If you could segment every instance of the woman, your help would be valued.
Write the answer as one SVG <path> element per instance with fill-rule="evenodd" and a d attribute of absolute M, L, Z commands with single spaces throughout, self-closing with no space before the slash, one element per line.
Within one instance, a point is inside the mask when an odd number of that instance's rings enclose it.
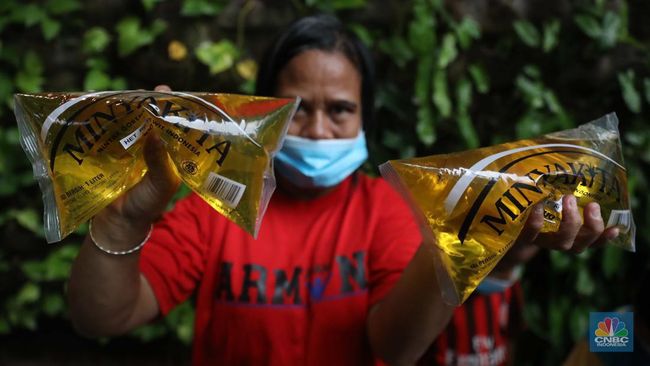
<path fill-rule="evenodd" d="M 147 142 L 145 150 L 149 171 L 141 183 L 93 218 L 92 236 L 101 247 L 121 252 L 137 246 L 145 238 L 152 223 L 156 226 L 142 251 L 117 257 L 100 250 L 88 236 L 72 270 L 69 291 L 72 320 L 80 331 L 89 334 L 121 334 L 166 313 L 193 293 L 197 293 L 193 364 L 370 364 L 378 357 L 392 364 L 413 363 L 421 356 L 447 322 L 452 310 L 441 301 L 432 263 L 431 244 L 423 244 L 408 208 L 383 180 L 369 178 L 356 170 L 366 158 L 364 130 L 372 127 L 372 67 L 367 52 L 356 38 L 345 32 L 340 22 L 326 15 L 297 20 L 276 42 L 261 67 L 258 93 L 279 96 L 300 96 L 303 101 L 289 128 L 287 139 L 275 162 L 279 189 L 271 199 L 257 241 L 218 214 L 194 194 L 176 204 L 175 208 L 158 220 L 179 182 L 167 164 L 160 140 L 153 136 Z M 555 237 L 555 245 L 571 248 L 580 227 L 578 211 L 574 204 L 566 214 L 562 232 Z M 586 247 L 604 231 L 586 220 L 583 241 L 575 246 Z M 522 240 L 532 241 L 541 225 L 541 214 L 532 215 Z"/>

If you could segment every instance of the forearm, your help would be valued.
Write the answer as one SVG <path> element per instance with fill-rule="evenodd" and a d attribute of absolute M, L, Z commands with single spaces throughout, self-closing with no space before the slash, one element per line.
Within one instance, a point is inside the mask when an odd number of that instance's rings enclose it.
<path fill-rule="evenodd" d="M 418 250 L 395 286 L 385 298 L 373 308 L 369 315 L 368 322 L 368 331 L 370 343 L 375 354 L 390 364 L 412 364 L 417 361 L 446 326 L 453 312 L 453 307 L 444 303 L 434 270 L 432 249 L 423 243 Z"/>
<path fill-rule="evenodd" d="M 126 255 L 113 255 L 102 252 L 93 243 L 91 239 L 87 237 L 72 268 L 68 291 L 68 298 L 71 320 L 79 332 L 91 336 L 100 336 L 121 334 L 155 316 L 156 304 L 147 304 L 153 296 L 144 292 L 151 291 L 146 282 L 139 272 L 139 251 Z M 149 225 L 123 225 L 121 230 L 116 230 L 116 226 L 106 231 L 107 225 L 97 222 L 93 229 L 95 238 L 104 247 L 109 247 L 113 250 L 123 250 L 134 247 L 145 238 Z"/>
<path fill-rule="evenodd" d="M 526 263 L 536 255 L 540 248 L 529 242 L 524 243 L 518 243 L 506 253 L 489 275 L 497 278 L 506 280 L 512 278 L 516 268 Z"/>

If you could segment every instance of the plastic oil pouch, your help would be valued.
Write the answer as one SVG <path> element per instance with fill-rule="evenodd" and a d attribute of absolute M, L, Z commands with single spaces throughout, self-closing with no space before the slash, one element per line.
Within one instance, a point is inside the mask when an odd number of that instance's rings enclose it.
<path fill-rule="evenodd" d="M 173 166 L 185 184 L 199 195 L 216 210 L 254 236 L 258 232 L 264 212 L 275 186 L 272 164 L 273 156 L 280 147 L 297 105 L 297 100 L 225 94 L 141 91 L 110 91 L 86 94 L 68 93 L 16 94 L 15 111 L 21 135 L 21 144 L 32 163 L 34 174 L 43 193 L 45 234 L 48 242 L 59 241 L 138 182 L 148 170 L 143 155 L 144 136 L 155 129 L 163 142 Z"/>
<path fill-rule="evenodd" d="M 410 202 L 420 222 L 425 240 L 435 244 L 435 261 L 436 271 L 445 301 L 453 305 L 461 305 L 516 241 L 534 204 L 543 203 L 545 221 L 542 232 L 557 232 L 562 216 L 561 196 L 568 194 L 576 195 L 580 213 L 587 202 L 599 202 L 606 227 L 618 226 L 621 234 L 611 243 L 634 252 L 635 227 L 632 216 L 616 115 L 611 113 L 597 120 L 570 130 L 553 133 L 538 138 L 518 141 L 457 153 L 388 161 L 380 166 L 381 174 Z"/>

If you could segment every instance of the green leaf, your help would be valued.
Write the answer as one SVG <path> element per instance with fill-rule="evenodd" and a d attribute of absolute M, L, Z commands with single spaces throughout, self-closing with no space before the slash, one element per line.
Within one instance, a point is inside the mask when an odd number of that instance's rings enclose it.
<path fill-rule="evenodd" d="M 603 18 L 602 25 L 602 33 L 600 38 L 600 42 L 604 47 L 609 48 L 613 47 L 616 43 L 618 39 L 618 35 L 621 27 L 621 20 L 618 14 L 611 11 L 607 11 Z"/>
<path fill-rule="evenodd" d="M 448 92 L 447 75 L 445 70 L 440 69 L 436 69 L 434 72 L 432 86 L 432 100 L 437 109 L 438 113 L 444 118 L 451 116 L 452 108 L 452 103 Z"/>
<path fill-rule="evenodd" d="M 27 261 L 21 264 L 21 269 L 28 279 L 35 281 L 42 281 L 44 278 L 44 274 L 45 270 L 44 267 L 44 263 L 40 261 Z"/>
<path fill-rule="evenodd" d="M 49 0 L 46 5 L 48 12 L 55 15 L 59 15 L 71 12 L 77 10 L 81 8 L 81 3 L 77 0 Z"/>
<path fill-rule="evenodd" d="M 11 16 L 15 19 L 16 22 L 22 22 L 26 27 L 30 27 L 41 22 L 47 15 L 45 11 L 42 7 L 35 4 L 30 4 L 28 5 L 23 5 L 15 7 L 13 12 Z"/>
<path fill-rule="evenodd" d="M 434 121 L 432 113 L 429 104 L 420 106 L 418 110 L 418 121 L 416 127 L 416 132 L 420 140 L 423 144 L 427 146 L 431 146 L 435 142 L 436 138 L 436 132 L 434 128 Z"/>
<path fill-rule="evenodd" d="M 69 246 L 63 247 L 55 251 L 47 257 L 44 263 L 44 278 L 48 281 L 62 281 L 68 278 L 72 263 L 79 251 L 79 247 L 70 245 Z"/>
<path fill-rule="evenodd" d="M 125 78 L 121 77 L 119 77 L 112 80 L 110 89 L 115 90 L 125 90 L 128 88 L 128 84 Z"/>
<path fill-rule="evenodd" d="M 571 309 L 569 317 L 571 335 L 573 341 L 579 341 L 584 338 L 588 330 L 588 325 L 589 309 L 582 306 L 575 306 Z"/>
<path fill-rule="evenodd" d="M 161 324 L 150 324 L 136 328 L 132 333 L 135 337 L 139 338 L 142 342 L 149 342 L 153 340 L 157 339 L 163 336 L 167 333 L 167 329 Z"/>
<path fill-rule="evenodd" d="M 414 9 L 414 18 L 409 25 L 409 42 L 411 47 L 417 54 L 424 55 L 433 52 L 436 43 L 435 32 L 435 19 L 431 11 L 418 11 L 416 6 Z"/>
<path fill-rule="evenodd" d="M 154 21 L 149 29 L 141 28 L 140 19 L 133 17 L 128 17 L 120 21 L 116 26 L 116 30 L 118 34 L 118 54 L 122 57 L 130 54 L 139 48 L 152 43 L 158 34 L 159 35 L 166 27 L 166 23 L 158 18 Z"/>
<path fill-rule="evenodd" d="M 390 130 L 385 130 L 382 135 L 382 143 L 383 145 L 392 149 L 400 149 L 403 145 L 403 139 L 401 134 Z"/>
<path fill-rule="evenodd" d="M 457 57 L 458 53 L 456 45 L 456 40 L 452 33 L 448 33 L 444 35 L 439 57 L 438 62 L 438 66 L 441 68 L 445 68 Z"/>
<path fill-rule="evenodd" d="M 61 23 L 46 16 L 41 23 L 41 28 L 43 36 L 47 41 L 54 39 L 59 32 L 61 28 Z"/>
<path fill-rule="evenodd" d="M 484 68 L 480 65 L 476 64 L 469 65 L 469 72 L 474 82 L 476 89 L 479 93 L 484 94 L 488 92 L 490 87 L 489 77 L 487 73 Z"/>
<path fill-rule="evenodd" d="M 331 3 L 334 10 L 350 9 L 359 8 L 366 6 L 366 0 L 332 0 Z"/>
<path fill-rule="evenodd" d="M 548 337 L 553 347 L 559 347 L 563 342 L 563 336 L 565 332 L 565 320 L 567 316 L 567 311 L 569 307 L 568 299 L 565 296 L 551 300 L 549 303 L 548 315 L 549 323 L 549 328 L 547 332 Z"/>
<path fill-rule="evenodd" d="M 602 257 L 602 267 L 605 278 L 610 279 L 619 272 L 623 263 L 623 253 L 621 249 L 610 245 L 606 245 Z"/>
<path fill-rule="evenodd" d="M 86 66 L 90 69 L 102 70 L 103 71 L 107 70 L 109 66 L 107 60 L 101 57 L 91 57 L 85 62 Z"/>
<path fill-rule="evenodd" d="M 249 80 L 245 80 L 241 83 L 239 87 L 239 91 L 244 94 L 249 94 L 251 95 L 255 93 L 256 86 L 256 82 L 254 78 Z"/>
<path fill-rule="evenodd" d="M 42 307 L 44 312 L 49 316 L 53 316 L 57 315 L 62 314 L 65 308 L 65 304 L 61 295 L 57 293 L 58 294 L 50 294 L 46 296 L 43 302 Z"/>
<path fill-rule="evenodd" d="M 35 283 L 27 282 L 16 295 L 16 302 L 18 305 L 22 305 L 26 304 L 33 303 L 40 298 L 40 289 Z"/>
<path fill-rule="evenodd" d="M 477 132 L 474 126 L 471 118 L 469 114 L 463 114 L 458 114 L 457 119 L 459 126 L 460 131 L 464 141 L 467 148 L 471 149 L 478 148 L 480 144 Z"/>
<path fill-rule="evenodd" d="M 549 108 L 549 110 L 556 114 L 560 114 L 564 113 L 564 111 L 559 101 L 555 95 L 552 91 L 548 89 L 544 91 L 543 96 L 545 102 L 547 107 Z"/>
<path fill-rule="evenodd" d="M 577 293 L 585 296 L 589 296 L 593 294 L 595 289 L 595 284 L 593 279 L 586 266 L 580 266 L 578 269 L 576 282 L 575 287 Z"/>
<path fill-rule="evenodd" d="M 44 81 L 42 76 L 43 68 L 40 58 L 34 51 L 28 51 L 23 60 L 23 68 L 16 75 L 15 82 L 16 88 L 22 92 L 33 93 L 41 91 L 41 88 Z"/>
<path fill-rule="evenodd" d="M 181 10 L 181 15 L 186 16 L 213 16 L 219 14 L 223 8 L 224 5 L 220 1 L 214 0 L 184 0 Z"/>
<path fill-rule="evenodd" d="M 541 72 L 539 68 L 535 65 L 534 65 L 529 64 L 524 66 L 523 70 L 524 74 L 530 77 L 535 79 L 539 79 L 541 76 Z"/>
<path fill-rule="evenodd" d="M 570 268 L 572 263 L 571 258 L 567 254 L 557 251 L 549 251 L 549 255 L 552 268 L 556 270 L 556 271 L 560 273 L 564 272 Z"/>
<path fill-rule="evenodd" d="M 35 74 L 41 74 L 43 71 L 43 66 L 40 57 L 33 51 L 28 51 L 25 56 L 24 63 L 25 69 Z"/>
<path fill-rule="evenodd" d="M 93 27 L 86 31 L 84 35 L 83 44 L 82 48 L 84 52 L 89 54 L 100 53 L 107 47 L 110 42 L 111 38 L 110 34 L 102 27 Z"/>
<path fill-rule="evenodd" d="M 625 102 L 627 106 L 632 112 L 636 113 L 640 113 L 641 109 L 641 98 L 638 91 L 636 89 L 634 84 L 635 82 L 635 74 L 634 70 L 629 69 L 625 72 L 619 72 L 618 77 L 619 84 L 622 90 L 622 95 Z"/>
<path fill-rule="evenodd" d="M 462 49 L 467 49 L 471 44 L 472 40 L 480 38 L 481 34 L 480 30 L 479 25 L 473 18 L 467 16 L 454 28 L 457 39 Z"/>
<path fill-rule="evenodd" d="M 94 91 L 110 89 L 111 81 L 110 76 L 101 70 L 97 69 L 92 69 L 88 71 L 84 80 L 84 90 L 89 91 Z"/>
<path fill-rule="evenodd" d="M 532 47 L 538 47 L 540 43 L 540 36 L 538 31 L 533 24 L 524 20 L 514 21 L 513 26 L 515 31 L 519 37 L 527 46 Z"/>
<path fill-rule="evenodd" d="M 431 78 L 433 65 L 433 61 L 431 55 L 427 55 L 419 60 L 417 67 L 415 85 L 415 89 L 414 91 L 417 103 L 421 104 L 426 102 L 430 96 L 429 92 L 431 89 Z"/>
<path fill-rule="evenodd" d="M 602 32 L 602 30 L 598 21 L 593 16 L 585 14 L 578 14 L 574 19 L 579 28 L 586 34 L 590 37 L 594 39 L 600 39 Z"/>
<path fill-rule="evenodd" d="M 8 322 L 4 317 L 0 316 L 0 334 L 5 335 L 10 333 L 11 332 L 11 328 Z"/>
<path fill-rule="evenodd" d="M 392 58 L 396 65 L 401 68 L 405 66 L 407 62 L 411 60 L 414 56 L 413 52 L 406 41 L 402 38 L 398 36 L 393 36 L 393 37 L 386 39 L 381 40 L 379 44 L 379 49 Z"/>
<path fill-rule="evenodd" d="M 548 328 L 546 324 L 542 324 L 546 318 L 546 314 L 542 315 L 542 311 L 540 307 L 539 303 L 532 301 L 530 302 L 526 302 L 526 306 L 523 307 L 523 314 L 527 324 L 528 324 L 533 332 L 537 335 L 545 335 L 547 328 Z"/>
<path fill-rule="evenodd" d="M 643 82 L 644 86 L 644 95 L 647 103 L 650 103 L 650 78 L 644 78 Z"/>
<path fill-rule="evenodd" d="M 456 85 L 457 113 L 457 120 L 461 135 L 465 143 L 468 148 L 477 148 L 479 145 L 479 138 L 468 111 L 471 104 L 472 96 L 472 89 L 470 81 L 466 78 L 462 78 Z"/>
<path fill-rule="evenodd" d="M 349 25 L 350 30 L 367 46 L 370 47 L 374 44 L 374 39 L 368 28 L 361 24 L 357 23 L 354 23 Z"/>
<path fill-rule="evenodd" d="M 456 90 L 457 110 L 460 113 L 467 113 L 468 109 L 471 104 L 472 98 L 472 90 L 470 81 L 466 78 L 461 78 L 458 82 L 456 86 Z"/>
<path fill-rule="evenodd" d="M 13 90 L 13 84 L 11 79 L 4 73 L 0 72 L 0 103 L 12 97 Z"/>
<path fill-rule="evenodd" d="M 165 0 L 141 0 L 141 2 L 146 11 L 151 11 L 156 5 L 157 4 L 162 2 Z"/>
<path fill-rule="evenodd" d="M 559 20 L 554 20 L 544 25 L 543 33 L 543 37 L 542 48 L 545 53 L 547 53 L 554 49 L 557 45 L 559 41 L 559 34 L 561 26 Z"/>
<path fill-rule="evenodd" d="M 38 212 L 34 209 L 26 208 L 28 209 L 14 210 L 10 211 L 10 216 L 14 218 L 20 225 L 34 233 L 40 236 L 43 236 L 43 229 L 41 219 Z"/>
<path fill-rule="evenodd" d="M 533 81 L 523 75 L 519 75 L 515 81 L 517 88 L 523 95 L 528 103 L 532 108 L 537 109 L 543 107 L 545 103 L 543 97 L 544 99 L 544 87 L 539 82 Z"/>
<path fill-rule="evenodd" d="M 111 85 L 111 80 L 109 76 L 102 71 L 95 69 L 91 69 L 86 75 L 84 82 L 84 90 L 88 91 L 92 91 L 105 90 L 109 89 Z"/>
<path fill-rule="evenodd" d="M 227 70 L 233 66 L 238 55 L 238 51 L 235 45 L 228 40 L 222 40 L 216 43 L 208 42 L 203 42 L 196 48 L 195 53 L 199 61 L 209 67 L 210 73 L 214 75 Z"/>
<path fill-rule="evenodd" d="M 429 99 L 432 82 L 431 77 L 432 69 L 434 61 L 430 53 L 419 59 L 416 75 L 415 87 L 415 91 L 417 110 L 417 117 L 416 132 L 419 140 L 427 146 L 431 146 L 436 141 L 436 132 L 434 126 L 434 116 Z"/>

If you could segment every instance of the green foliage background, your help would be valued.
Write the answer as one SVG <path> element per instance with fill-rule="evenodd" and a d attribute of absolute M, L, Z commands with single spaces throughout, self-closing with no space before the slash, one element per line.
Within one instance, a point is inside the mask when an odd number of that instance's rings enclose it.
<path fill-rule="evenodd" d="M 386 159 L 457 151 L 569 128 L 615 110 L 619 118 L 638 234 L 636 255 L 608 247 L 575 255 L 552 252 L 539 254 L 528 266 L 523 280 L 527 298 L 526 315 L 529 327 L 518 348 L 517 364 L 559 364 L 575 341 L 585 336 L 589 311 L 607 311 L 632 301 L 639 274 L 648 270 L 650 222 L 648 187 L 650 155 L 650 21 L 650 5 L 644 0 L 506 1 L 380 0 L 303 0 L 283 1 L 171 0 L 113 1 L 48 0 L 32 1 L 4 0 L 0 5 L 0 289 L 0 345 L 19 334 L 24 339 L 58 330 L 57 336 L 75 338 L 66 320 L 65 281 L 86 227 L 62 243 L 47 246 L 42 233 L 42 202 L 27 159 L 20 146 L 17 127 L 12 111 L 12 93 L 25 92 L 151 88 L 163 82 L 178 90 L 238 92 L 249 93 L 253 90 L 256 62 L 273 34 L 299 16 L 321 11 L 335 13 L 372 49 L 378 64 L 377 127 L 370 138 L 371 160 L 366 167 L 371 170 Z M 162 321 L 133 332 L 130 342 L 187 344 L 191 343 L 193 311 L 187 303 Z M 101 340 L 99 345 L 109 345 L 115 340 Z M 0 355 L 8 353 L 0 346 Z"/>

